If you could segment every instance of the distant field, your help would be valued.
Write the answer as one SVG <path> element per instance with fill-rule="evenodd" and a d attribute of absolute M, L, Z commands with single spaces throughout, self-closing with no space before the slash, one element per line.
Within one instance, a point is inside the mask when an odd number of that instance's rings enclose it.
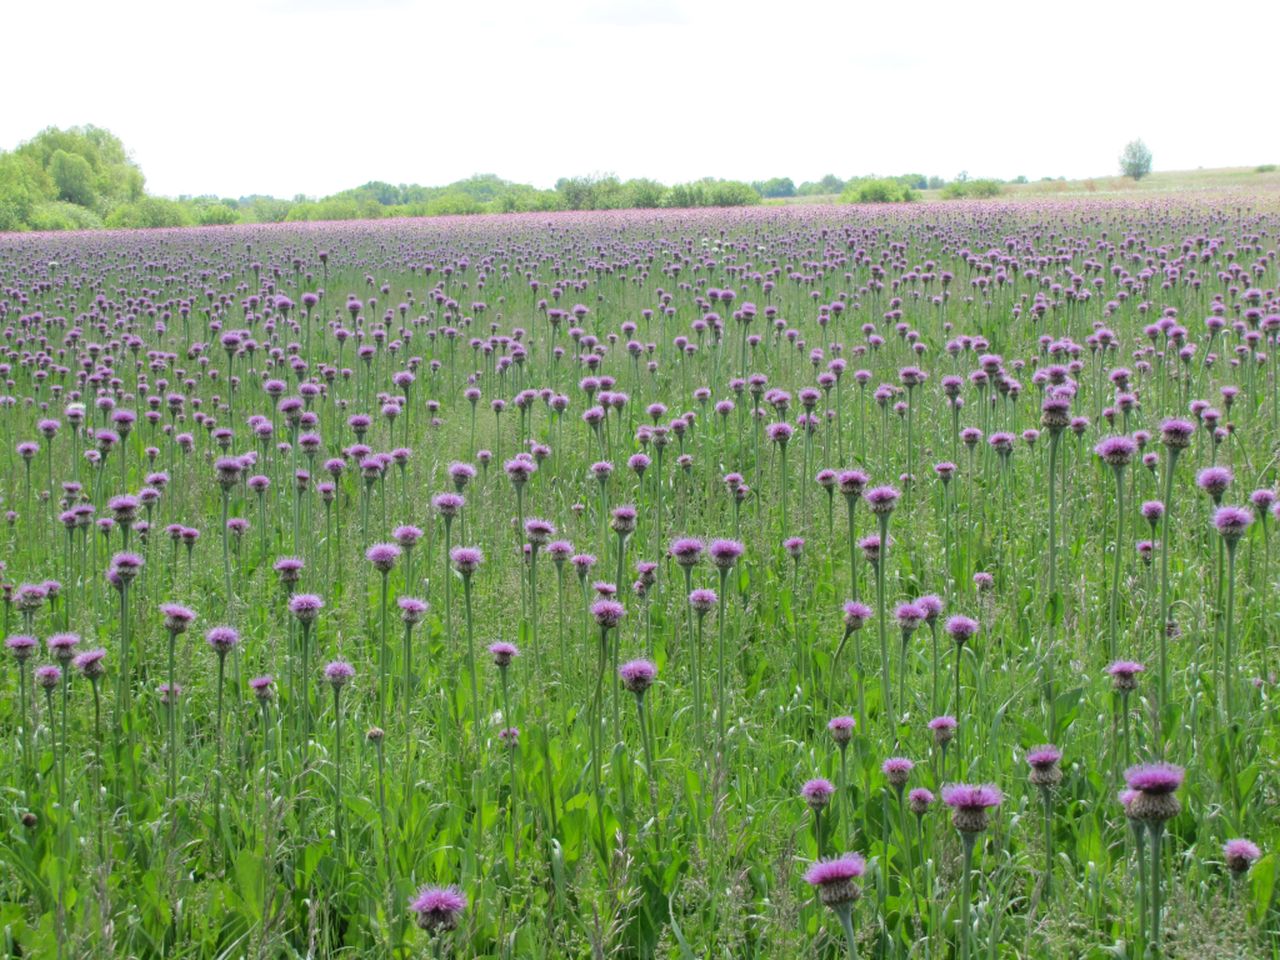
<path fill-rule="evenodd" d="M 1259 173 L 1256 166 L 1156 172 L 1138 181 L 1117 175 L 1101 176 L 1075 180 L 1056 180 L 1004 185 L 1004 197 L 1068 196 L 1098 196 L 1149 195 L 1165 193 L 1245 191 L 1264 193 L 1280 192 L 1280 169 Z M 835 203 L 840 199 L 837 194 L 765 200 L 766 204 L 782 205 Z M 921 200 L 943 200 L 942 190 L 917 191 Z"/>

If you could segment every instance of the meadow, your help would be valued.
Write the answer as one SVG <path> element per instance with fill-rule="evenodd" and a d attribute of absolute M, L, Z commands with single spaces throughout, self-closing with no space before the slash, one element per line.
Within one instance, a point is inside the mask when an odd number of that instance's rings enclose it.
<path fill-rule="evenodd" d="M 1235 194 L 520 215 L 0 237 L 2 586 L 0 920 L 6 957 L 1093 958 L 1279 956 L 1274 550 L 1280 430 L 1280 203 Z"/>

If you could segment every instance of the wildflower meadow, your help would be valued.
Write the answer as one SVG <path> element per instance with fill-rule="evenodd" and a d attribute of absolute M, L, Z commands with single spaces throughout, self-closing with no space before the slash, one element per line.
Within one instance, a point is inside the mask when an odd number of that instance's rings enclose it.
<path fill-rule="evenodd" d="M 0 237 L 0 550 L 5 647 L 0 653 L 0 933 L 5 956 L 184 958 L 1248 958 L 1280 957 L 1276 583 L 1270 531 L 1280 517 L 1280 207 L 1271 199 L 1184 196 L 509 215 Z"/>

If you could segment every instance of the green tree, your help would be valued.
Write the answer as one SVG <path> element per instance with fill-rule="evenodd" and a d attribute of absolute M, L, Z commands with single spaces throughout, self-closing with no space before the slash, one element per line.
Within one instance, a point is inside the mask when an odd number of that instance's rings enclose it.
<path fill-rule="evenodd" d="M 98 197 L 95 188 L 95 179 L 93 167 L 82 155 L 68 152 L 60 148 L 51 155 L 48 172 L 57 190 L 58 199 L 87 208 L 97 207 Z"/>
<path fill-rule="evenodd" d="M 1130 177 L 1137 181 L 1151 172 L 1152 166 L 1152 154 L 1150 150 L 1141 139 L 1136 139 L 1126 145 L 1119 159 L 1120 168 L 1123 175 Z"/>

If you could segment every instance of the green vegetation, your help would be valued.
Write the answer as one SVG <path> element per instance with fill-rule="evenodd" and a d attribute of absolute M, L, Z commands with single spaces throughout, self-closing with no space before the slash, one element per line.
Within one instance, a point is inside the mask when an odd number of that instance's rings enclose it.
<path fill-rule="evenodd" d="M 1137 181 L 1150 174 L 1152 167 L 1152 152 L 1141 139 L 1136 139 L 1126 145 L 1119 160 L 1121 172 L 1126 176 Z"/>
<path fill-rule="evenodd" d="M 901 203 L 915 201 L 919 196 L 912 187 L 902 182 L 904 178 L 869 178 L 865 179 L 850 181 L 840 196 L 840 203 Z"/>

